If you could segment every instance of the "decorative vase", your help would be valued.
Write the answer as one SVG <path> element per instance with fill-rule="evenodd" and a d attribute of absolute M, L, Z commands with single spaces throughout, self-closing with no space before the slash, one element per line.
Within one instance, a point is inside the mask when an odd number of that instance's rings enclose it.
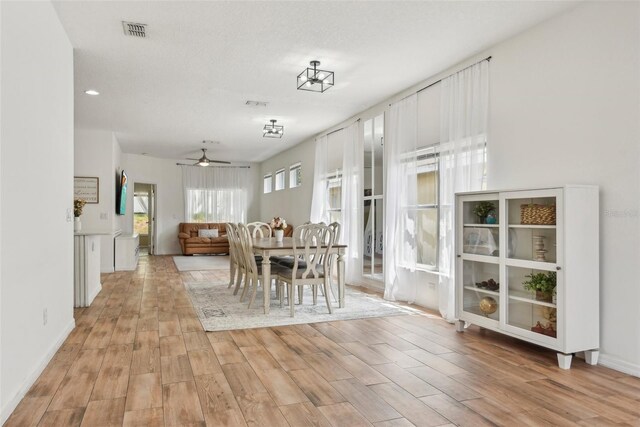
<path fill-rule="evenodd" d="M 74 232 L 79 232 L 81 229 L 81 224 L 80 217 L 74 217 Z"/>
<path fill-rule="evenodd" d="M 276 229 L 275 231 L 274 229 L 274 235 L 277 243 L 278 242 L 282 242 L 283 240 L 284 234 L 284 230 L 280 229 Z"/>

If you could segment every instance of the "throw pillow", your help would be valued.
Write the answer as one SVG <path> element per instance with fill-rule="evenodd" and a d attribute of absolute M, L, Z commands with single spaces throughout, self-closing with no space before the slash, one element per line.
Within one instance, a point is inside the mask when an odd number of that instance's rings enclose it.
<path fill-rule="evenodd" d="M 198 237 L 215 238 L 219 237 L 218 230 L 219 229 L 200 229 L 198 232 Z"/>

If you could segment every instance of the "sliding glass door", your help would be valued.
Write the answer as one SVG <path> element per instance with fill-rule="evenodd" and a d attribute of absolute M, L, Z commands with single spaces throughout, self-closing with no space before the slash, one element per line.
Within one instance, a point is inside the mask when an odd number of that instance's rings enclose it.
<path fill-rule="evenodd" d="M 363 245 L 363 276 L 383 281 L 383 263 L 384 247 L 383 232 L 384 228 L 383 205 L 383 190 L 384 184 L 383 173 L 384 161 L 383 157 L 384 131 L 384 113 L 364 122 L 363 130 L 364 134 L 364 177 L 363 212 L 364 216 Z"/>

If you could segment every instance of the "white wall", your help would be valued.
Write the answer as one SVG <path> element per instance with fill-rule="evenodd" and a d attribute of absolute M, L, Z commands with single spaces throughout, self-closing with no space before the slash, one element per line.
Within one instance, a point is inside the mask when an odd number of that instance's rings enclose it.
<path fill-rule="evenodd" d="M 160 255 L 171 254 L 177 254 L 181 252 L 177 237 L 178 231 L 178 223 L 183 222 L 184 212 L 184 204 L 182 186 L 182 179 L 180 168 L 175 165 L 176 161 L 132 154 L 122 153 L 122 166 L 127 172 L 130 189 L 127 196 L 126 214 L 123 218 L 123 232 L 128 233 L 133 233 L 133 184 L 137 182 L 151 184 L 156 184 L 156 228 L 157 232 L 156 241 L 156 254 Z"/>
<path fill-rule="evenodd" d="M 288 223 L 295 227 L 309 220 L 312 195 L 315 151 L 314 140 L 308 140 L 261 163 L 259 168 L 261 172 L 257 178 L 258 182 L 256 186 L 260 200 L 260 216 L 254 220 L 267 221 L 276 216 L 284 217 Z M 302 185 L 298 187 L 289 189 L 288 166 L 301 161 L 302 173 Z M 281 168 L 285 168 L 285 190 L 275 191 L 275 171 Z M 269 173 L 273 173 L 273 189 L 271 193 L 263 194 L 263 176 Z"/>
<path fill-rule="evenodd" d="M 156 218 L 156 255 L 180 254 L 181 250 L 177 236 L 179 223 L 184 222 L 184 200 L 181 168 L 176 165 L 176 160 L 163 159 L 139 155 L 122 153 L 122 166 L 127 172 L 132 190 L 135 182 L 151 184 L 156 184 L 156 203 L 157 207 Z M 133 191 L 131 190 L 128 195 L 126 215 L 122 219 L 121 225 L 124 232 L 130 234 L 133 230 Z M 248 196 L 248 220 L 253 221 L 259 214 L 259 200 L 252 188 Z M 255 164 L 251 166 L 251 182 L 258 182 L 259 169 Z"/>
<path fill-rule="evenodd" d="M 85 204 L 81 218 L 83 230 L 109 232 L 113 231 L 116 219 L 115 210 L 115 171 L 113 167 L 113 134 L 109 131 L 76 128 L 74 140 L 74 176 L 99 177 L 99 204 Z"/>
<path fill-rule="evenodd" d="M 488 164 L 488 189 L 547 186 L 572 183 L 600 185 L 601 191 L 600 223 L 601 278 L 601 360 L 603 364 L 640 376 L 640 279 L 640 247 L 640 53 L 640 4 L 636 2 L 588 2 L 472 57 L 395 95 L 375 106 L 327 130 L 331 131 L 359 117 L 364 118 L 413 92 L 491 54 Z M 287 191 L 262 197 L 262 217 L 268 217 L 283 212 L 297 212 L 295 218 L 308 218 L 312 184 L 306 180 L 296 194 Z M 306 141 L 262 163 L 262 174 L 276 169 L 299 157 L 306 159 L 308 179 L 312 179 L 313 150 L 311 141 Z M 438 277 L 425 272 L 420 278 L 425 288 L 417 303 L 429 307 L 437 307 L 437 292 L 428 285 Z"/>
<path fill-rule="evenodd" d="M 50 2 L 1 2 L 1 103 L 2 119 L 0 123 L 0 185 L 2 239 L 0 244 L 1 302 L 0 359 L 2 363 L 0 385 L 2 392 L 0 423 L 5 420 L 74 326 L 73 313 L 73 236 L 72 216 L 73 182 L 73 56 L 72 48 Z M 44 308 L 49 313 L 46 326 L 43 317 Z M 25 22 L 30 30 L 25 31 Z"/>
<path fill-rule="evenodd" d="M 572 183 L 600 185 L 601 315 L 601 348 L 605 354 L 602 361 L 640 374 L 640 270 L 638 262 L 640 258 L 640 171 L 640 3 L 586 3 L 585 4 L 491 49 L 491 60 L 488 188 L 512 188 Z"/>
<path fill-rule="evenodd" d="M 99 177 L 99 204 L 85 204 L 81 218 L 83 231 L 105 232 L 110 234 L 101 237 L 101 271 L 105 273 L 114 272 L 114 233 L 123 229 L 124 217 L 115 213 L 116 189 L 116 178 L 120 168 L 122 151 L 116 137 L 111 131 L 75 128 L 74 161 L 74 176 Z"/>

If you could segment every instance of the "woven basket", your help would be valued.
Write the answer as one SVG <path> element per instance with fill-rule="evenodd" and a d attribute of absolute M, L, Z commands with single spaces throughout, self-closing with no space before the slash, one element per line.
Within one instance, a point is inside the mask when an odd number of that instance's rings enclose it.
<path fill-rule="evenodd" d="M 556 205 L 550 205 L 528 204 L 526 205 L 521 205 L 521 224 L 528 225 L 556 225 Z"/>

